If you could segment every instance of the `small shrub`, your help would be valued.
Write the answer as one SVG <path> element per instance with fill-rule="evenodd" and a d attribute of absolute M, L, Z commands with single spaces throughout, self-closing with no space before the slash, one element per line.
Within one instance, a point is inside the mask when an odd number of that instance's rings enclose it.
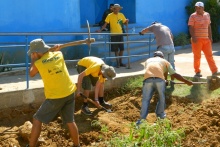
<path fill-rule="evenodd" d="M 183 129 L 173 130 L 170 121 L 167 119 L 160 119 L 154 124 L 149 124 L 146 120 L 145 122 L 144 120 L 137 130 L 135 123 L 132 123 L 131 126 L 130 130 L 130 134 L 126 136 L 118 135 L 113 138 L 112 137 L 108 143 L 109 146 L 114 147 L 132 147 L 130 146 L 137 147 L 165 147 L 163 146 L 170 147 L 177 147 L 181 146 L 181 141 L 184 136 L 185 136 L 184 131 Z"/>
<path fill-rule="evenodd" d="M 183 46 L 184 47 L 186 45 L 190 44 L 190 40 L 188 35 L 184 33 L 182 33 L 178 34 L 178 35 L 174 37 L 174 45 L 177 46 Z"/>

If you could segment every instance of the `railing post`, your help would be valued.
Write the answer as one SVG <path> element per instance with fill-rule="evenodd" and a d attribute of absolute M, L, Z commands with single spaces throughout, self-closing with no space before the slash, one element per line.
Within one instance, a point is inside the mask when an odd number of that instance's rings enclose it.
<path fill-rule="evenodd" d="M 129 42 L 128 33 L 128 24 L 126 24 L 126 28 L 127 36 L 126 34 L 127 38 L 127 47 L 128 61 L 128 67 L 126 68 L 130 69 L 131 68 L 130 65 L 130 51 L 129 44 L 128 40 Z"/>
<path fill-rule="evenodd" d="M 151 48 L 151 35 L 150 33 L 149 40 L 149 56 L 150 58 Z"/>
<path fill-rule="evenodd" d="M 27 87 L 25 88 L 29 89 L 29 71 L 28 64 L 29 66 L 28 62 L 29 64 L 28 60 L 28 56 L 26 53 L 26 81 Z M 26 44 L 25 51 L 27 54 L 28 48 L 28 38 L 26 35 Z"/>

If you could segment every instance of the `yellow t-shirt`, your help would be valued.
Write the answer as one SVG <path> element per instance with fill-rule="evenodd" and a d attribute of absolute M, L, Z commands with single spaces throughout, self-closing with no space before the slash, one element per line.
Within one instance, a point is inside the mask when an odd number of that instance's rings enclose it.
<path fill-rule="evenodd" d="M 122 28 L 120 24 L 120 20 L 121 21 L 124 23 L 126 20 L 125 16 L 121 13 L 116 14 L 112 13 L 111 13 L 106 17 L 105 22 L 109 24 L 110 22 L 110 32 L 113 33 L 123 33 Z"/>
<path fill-rule="evenodd" d="M 144 79 L 146 79 L 152 77 L 157 77 L 165 80 L 164 74 L 165 72 L 169 72 L 170 74 L 171 75 L 175 73 L 176 73 L 172 66 L 171 65 L 168 61 L 162 58 L 158 57 L 153 57 L 148 59 L 147 59 L 145 63 L 145 70 Z"/>
<path fill-rule="evenodd" d="M 62 53 L 63 52 L 57 51 L 55 52 L 49 52 L 43 55 L 40 59 L 35 62 L 35 66 L 36 66 L 42 78 L 44 85 L 44 90 L 46 98 L 47 99 L 56 99 L 63 98 L 71 94 L 76 91 L 76 86 L 72 81 L 70 78 Z"/>
<path fill-rule="evenodd" d="M 105 64 L 103 60 L 97 57 L 89 56 L 90 57 L 85 57 L 78 61 L 78 65 L 80 65 L 86 68 L 85 72 L 86 76 L 88 75 L 92 75 L 94 77 L 99 77 L 99 80 L 102 84 L 105 80 L 105 77 L 104 79 L 102 75 L 99 75 L 100 70 L 101 72 L 101 67 L 104 63 Z"/>

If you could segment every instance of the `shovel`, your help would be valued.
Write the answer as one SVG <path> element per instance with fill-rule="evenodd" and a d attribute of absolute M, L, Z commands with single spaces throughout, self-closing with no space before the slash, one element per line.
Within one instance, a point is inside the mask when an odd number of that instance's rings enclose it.
<path fill-rule="evenodd" d="M 84 95 L 85 94 L 80 93 L 80 97 L 81 96 L 88 101 L 94 105 L 99 109 L 103 109 L 107 112 L 110 113 L 113 111 L 104 107 L 99 104 L 96 103 L 91 99 Z"/>
<path fill-rule="evenodd" d="M 213 91 L 219 88 L 220 86 L 220 78 L 217 76 L 208 76 L 207 78 L 207 82 L 192 82 L 193 85 L 207 84 L 208 90 Z M 178 82 L 170 81 L 169 84 L 173 86 L 175 84 L 186 84 L 183 82 Z"/>

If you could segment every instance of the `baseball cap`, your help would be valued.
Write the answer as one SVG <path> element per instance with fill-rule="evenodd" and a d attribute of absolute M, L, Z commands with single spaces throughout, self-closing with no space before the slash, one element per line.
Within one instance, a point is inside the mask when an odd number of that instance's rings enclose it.
<path fill-rule="evenodd" d="M 113 67 L 111 66 L 109 66 L 105 64 L 103 64 L 101 68 L 101 71 L 104 77 L 108 79 L 108 80 L 112 80 L 116 75 L 116 73 Z"/>
<path fill-rule="evenodd" d="M 51 47 L 45 44 L 45 42 L 41 39 L 35 39 L 30 42 L 30 47 L 27 53 L 30 57 L 30 55 L 31 53 L 36 52 L 40 53 L 44 53 L 48 51 L 48 49 L 52 48 Z"/>
<path fill-rule="evenodd" d="M 158 56 L 162 58 L 164 57 L 163 53 L 161 51 L 158 51 L 154 52 L 154 57 Z"/>
<path fill-rule="evenodd" d="M 196 2 L 195 6 L 200 7 L 204 7 L 204 3 L 202 2 Z"/>

